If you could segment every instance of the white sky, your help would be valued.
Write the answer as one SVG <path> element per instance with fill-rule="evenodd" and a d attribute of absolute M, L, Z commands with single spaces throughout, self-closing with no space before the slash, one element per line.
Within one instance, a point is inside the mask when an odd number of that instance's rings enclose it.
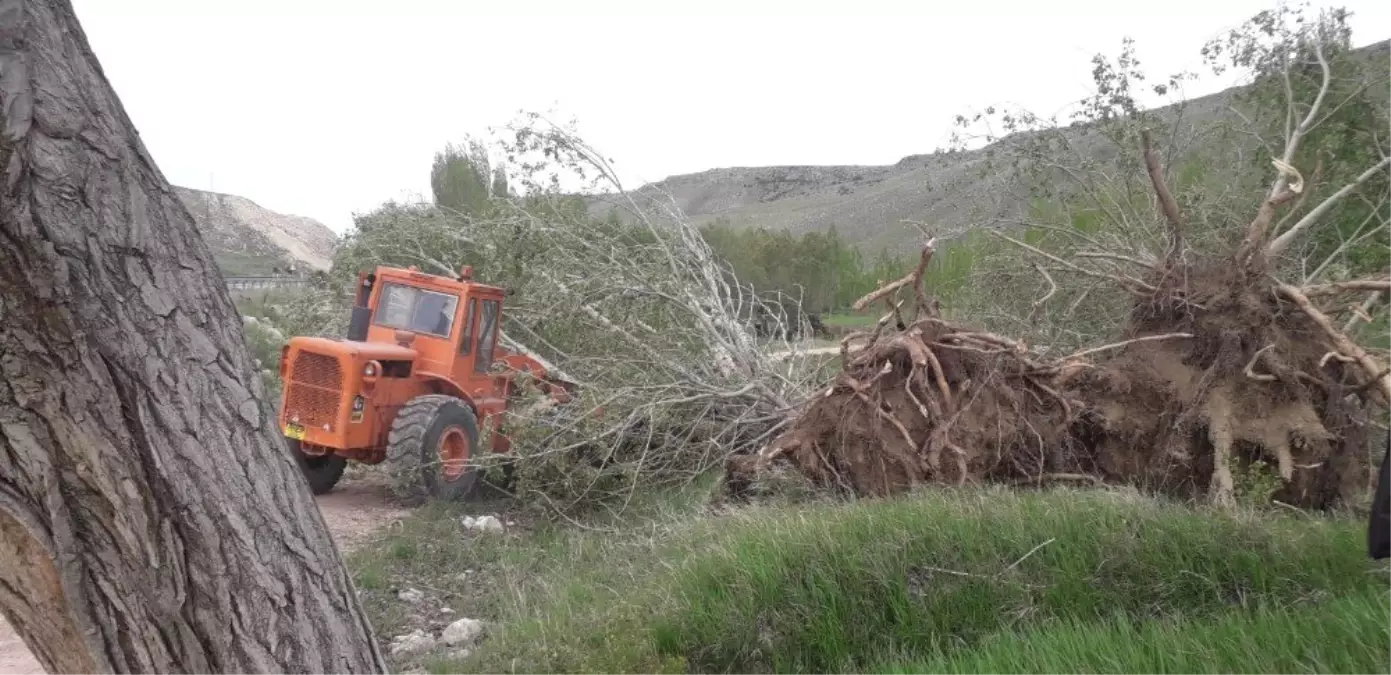
<path fill-rule="evenodd" d="M 520 108 L 577 117 L 584 138 L 614 159 L 629 185 L 717 167 L 786 164 L 887 164 L 945 143 L 954 114 L 1009 101 L 1048 115 L 1086 94 L 1093 54 L 1117 54 L 1123 36 L 1134 37 L 1141 64 L 1152 77 L 1202 65 L 1198 50 L 1207 39 L 1274 4 L 1274 0 L 1171 0 L 1145 4 L 1112 0 L 932 2 L 716 0 L 677 2 L 594 0 L 73 0 L 77 14 L 102 65 L 166 178 L 178 185 L 243 195 L 272 210 L 317 218 L 339 233 L 351 226 L 351 214 L 409 194 L 429 195 L 429 162 L 442 145 L 508 122 Z M 1391 4 L 1382 0 L 1346 0 L 1359 46 L 1391 36 Z M 1226 84 L 1210 78 L 1188 88 L 1190 97 L 1212 92 Z"/>

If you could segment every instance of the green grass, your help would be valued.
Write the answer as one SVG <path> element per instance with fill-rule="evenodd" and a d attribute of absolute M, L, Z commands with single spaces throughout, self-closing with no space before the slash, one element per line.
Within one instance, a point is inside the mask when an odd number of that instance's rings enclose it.
<path fill-rule="evenodd" d="M 428 662 L 433 671 L 639 672 L 1060 671 L 1110 670 L 1385 671 L 1389 659 L 1387 566 L 1366 560 L 1360 521 L 1265 513 L 1222 514 L 1110 492 L 1011 493 L 1003 490 L 935 491 L 893 501 L 746 508 L 724 516 L 692 515 L 695 489 L 610 531 L 548 526 L 491 538 L 463 533 L 449 509 L 426 511 L 352 562 L 375 623 L 387 638 L 408 619 L 399 603 L 381 602 L 383 589 L 430 578 L 454 595 L 457 612 L 492 623 L 488 639 L 466 660 Z M 462 567 L 485 568 L 487 580 L 458 588 L 448 579 Z"/>
<path fill-rule="evenodd" d="M 821 319 L 827 326 L 849 328 L 873 328 L 876 324 L 882 313 L 867 312 L 861 313 L 843 312 L 824 315 Z"/>
<path fill-rule="evenodd" d="M 928 661 L 910 661 L 877 671 L 885 673 L 984 673 L 1107 672 L 1205 673 L 1236 672 L 1294 673 L 1299 672 L 1388 672 L 1388 627 L 1391 623 L 1391 606 L 1385 589 L 1366 589 L 1310 606 L 1226 613 L 1210 619 L 1166 619 L 1140 623 L 1124 615 L 1097 622 L 1071 621 L 993 636 L 966 655 L 941 654 Z"/>

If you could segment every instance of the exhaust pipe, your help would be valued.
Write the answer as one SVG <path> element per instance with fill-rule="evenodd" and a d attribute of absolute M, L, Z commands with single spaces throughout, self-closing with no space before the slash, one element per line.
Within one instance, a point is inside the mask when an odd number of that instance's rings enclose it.
<path fill-rule="evenodd" d="M 346 338 L 351 341 L 366 341 L 369 327 L 372 316 L 372 311 L 369 305 L 369 300 L 375 280 L 375 273 L 365 273 L 359 275 L 359 282 L 354 303 L 351 313 L 350 322 Z"/>

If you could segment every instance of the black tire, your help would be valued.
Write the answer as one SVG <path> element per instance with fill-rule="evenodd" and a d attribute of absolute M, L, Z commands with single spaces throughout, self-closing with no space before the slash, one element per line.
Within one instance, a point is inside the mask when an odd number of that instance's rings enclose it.
<path fill-rule="evenodd" d="M 414 398 L 399 410 L 389 433 L 386 459 L 392 479 L 393 490 L 398 498 L 407 505 L 418 505 L 431 497 L 444 500 L 462 500 L 470 494 L 477 480 L 477 469 L 473 460 L 478 450 L 478 422 L 473 410 L 462 400 L 453 396 L 431 394 Z M 438 452 L 440 441 L 451 428 L 462 433 L 468 444 L 468 465 L 456 479 L 447 479 Z"/>
<path fill-rule="evenodd" d="M 347 462 L 347 458 L 334 454 L 328 454 L 317 456 L 309 456 L 302 452 L 300 440 L 287 439 L 291 451 L 295 456 L 313 494 L 320 495 L 327 493 L 334 487 L 341 478 Z"/>

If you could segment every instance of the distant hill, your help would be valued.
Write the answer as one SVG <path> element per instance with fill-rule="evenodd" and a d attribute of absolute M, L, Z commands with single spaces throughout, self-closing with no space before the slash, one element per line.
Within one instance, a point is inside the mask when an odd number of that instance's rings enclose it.
<path fill-rule="evenodd" d="M 271 275 L 277 270 L 286 271 L 291 267 L 327 270 L 331 265 L 336 236 L 328 227 L 313 219 L 270 211 L 243 197 L 175 186 L 175 191 L 190 211 L 205 240 L 211 249 L 224 276 L 256 276 Z"/>
<path fill-rule="evenodd" d="M 906 250 L 916 247 L 917 230 L 902 221 L 913 220 L 930 224 L 938 234 L 948 234 L 989 220 L 1022 215 L 1027 204 L 1024 188 L 996 172 L 980 176 L 987 152 L 979 150 L 966 152 L 911 155 L 889 166 L 782 166 L 721 168 L 667 178 L 636 190 L 639 199 L 667 193 L 690 220 L 700 225 L 721 219 L 736 227 L 763 227 L 801 233 L 835 228 L 848 240 L 873 250 L 883 247 Z M 1185 102 L 1182 123 L 1199 125 L 1237 118 L 1228 108 L 1235 90 L 1229 90 Z M 1071 144 L 1083 155 L 1100 158 L 1114 151 L 1092 128 L 1079 125 L 1068 130 Z M 1376 64 L 1391 64 L 1391 41 L 1382 41 L 1358 49 Z M 591 198 L 591 212 L 604 217 L 615 207 L 610 196 Z M 1156 111 L 1162 119 L 1173 121 L 1178 109 L 1173 106 Z"/>

